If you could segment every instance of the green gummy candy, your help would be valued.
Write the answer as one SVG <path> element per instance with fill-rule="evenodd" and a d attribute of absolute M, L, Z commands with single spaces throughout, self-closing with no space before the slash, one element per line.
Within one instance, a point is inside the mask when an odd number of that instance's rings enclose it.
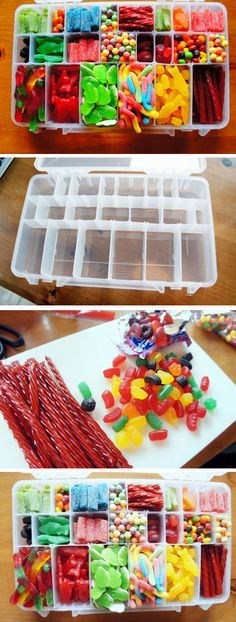
<path fill-rule="evenodd" d="M 38 517 L 38 522 L 39 520 L 40 525 L 44 524 L 50 521 L 51 522 L 57 523 L 61 525 L 68 525 L 69 527 L 69 520 L 67 517 L 59 516 L 55 515 L 57 516 L 48 516 Z"/>
<path fill-rule="evenodd" d="M 96 600 L 96 606 L 101 607 L 109 608 L 114 602 L 114 600 L 112 596 L 106 592 L 107 593 L 102 594 L 102 596 Z"/>
<path fill-rule="evenodd" d="M 108 105 L 104 106 L 97 106 L 97 110 L 100 113 L 102 118 L 105 119 L 115 119 L 117 114 L 117 113 L 116 109 Z"/>
<path fill-rule="evenodd" d="M 52 589 L 49 589 L 46 593 L 46 600 L 47 606 L 52 607 L 54 603 L 53 598 L 53 593 Z"/>
<path fill-rule="evenodd" d="M 97 560 L 101 559 L 101 555 L 102 549 L 101 551 L 101 547 L 99 544 L 100 548 L 99 548 L 94 545 L 90 547 L 90 556 L 92 560 Z"/>
<path fill-rule="evenodd" d="M 110 582 L 109 573 L 106 569 L 101 566 L 97 568 L 94 579 L 95 583 L 98 587 L 103 588 L 109 587 Z"/>
<path fill-rule="evenodd" d="M 190 377 L 189 375 L 188 382 L 192 387 L 196 387 L 197 385 L 197 383 L 193 375 L 191 375 Z"/>
<path fill-rule="evenodd" d="M 88 104 L 94 104 L 98 102 L 99 97 L 98 90 L 92 83 L 88 83 L 85 89 L 84 90 L 84 95 L 85 99 Z"/>
<path fill-rule="evenodd" d="M 89 75 L 82 78 L 81 84 L 83 89 L 84 89 L 89 85 L 87 84 L 92 84 L 97 87 L 99 86 L 99 82 L 93 75 Z"/>
<path fill-rule="evenodd" d="M 162 422 L 157 416 L 154 411 L 150 411 L 147 413 L 147 417 L 146 417 L 149 424 L 153 429 L 159 430 L 163 427 L 163 423 Z"/>
<path fill-rule="evenodd" d="M 125 590 L 128 590 L 129 586 L 130 579 L 129 574 L 129 573 L 128 569 L 124 566 L 120 568 L 121 583 L 121 587 Z"/>
<path fill-rule="evenodd" d="M 94 108 L 94 104 L 88 104 L 86 101 L 81 105 L 80 110 L 81 114 L 86 116 L 87 114 L 88 116 L 93 109 Z"/>
<path fill-rule="evenodd" d="M 85 63 L 82 65 L 81 66 L 81 70 L 82 76 L 89 76 L 94 77 L 92 67 L 92 65 Z"/>
<path fill-rule="evenodd" d="M 129 591 L 124 589 L 120 587 L 119 588 L 112 590 L 114 589 L 108 589 L 109 595 L 111 595 L 114 600 L 123 601 L 127 601 L 129 597 Z"/>
<path fill-rule="evenodd" d="M 117 83 L 117 76 L 118 76 L 117 72 L 117 68 L 115 65 L 111 65 L 107 71 L 106 78 L 107 76 L 107 81 L 109 84 L 116 85 Z"/>
<path fill-rule="evenodd" d="M 112 567 L 111 567 L 109 571 L 109 580 L 110 578 L 109 584 L 111 588 L 115 589 L 121 586 L 121 576 L 119 571 Z"/>
<path fill-rule="evenodd" d="M 85 116 L 84 118 L 84 122 L 88 125 L 95 125 L 102 120 L 102 116 L 101 115 L 97 109 L 93 109 L 90 114 Z"/>
<path fill-rule="evenodd" d="M 78 387 L 84 399 L 85 398 L 91 398 L 92 396 L 92 394 L 89 387 L 86 382 L 83 381 L 78 384 Z"/>
<path fill-rule="evenodd" d="M 36 597 L 34 598 L 34 602 L 36 610 L 39 611 L 43 608 L 43 599 L 41 595 L 41 594 L 38 593 Z"/>
<path fill-rule="evenodd" d="M 111 85 L 109 86 L 110 98 L 110 105 L 114 107 L 118 106 L 117 105 L 118 98 L 117 89 L 115 85 Z"/>
<path fill-rule="evenodd" d="M 100 83 L 105 84 L 107 83 L 107 75 L 108 73 L 105 66 L 103 65 L 94 65 L 93 70 L 94 77 L 97 78 Z"/>
<path fill-rule="evenodd" d="M 199 399 L 201 398 L 203 394 L 201 389 L 199 388 L 201 387 L 195 386 L 192 389 L 192 394 L 194 398 L 195 399 Z"/>
<path fill-rule="evenodd" d="M 42 533 L 48 535 L 61 535 L 65 536 L 69 534 L 69 524 L 67 525 L 62 525 L 58 524 L 58 525 L 51 521 L 47 523 L 42 525 L 41 525 L 39 529 L 40 533 Z"/>
<path fill-rule="evenodd" d="M 126 566 L 128 562 L 128 556 L 127 549 L 124 545 L 123 547 L 119 547 L 117 554 L 117 564 L 121 566 Z"/>
<path fill-rule="evenodd" d="M 98 87 L 98 96 L 99 96 L 98 100 L 98 104 L 101 105 L 105 105 L 109 104 L 111 100 L 111 96 L 108 88 L 107 88 L 102 84 L 101 83 Z"/>
<path fill-rule="evenodd" d="M 92 599 L 96 600 L 100 598 L 104 592 L 105 590 L 105 588 L 101 588 L 96 585 L 94 585 L 91 591 L 91 595 Z"/>
<path fill-rule="evenodd" d="M 208 398 L 204 400 L 204 405 L 206 409 L 210 411 L 214 410 L 217 406 L 217 401 L 213 398 Z"/>
<path fill-rule="evenodd" d="M 95 573 L 98 567 L 102 567 L 106 569 L 107 570 L 109 570 L 110 566 L 108 562 L 101 558 L 97 559 L 95 559 L 91 562 L 90 566 L 92 574 Z"/>
<path fill-rule="evenodd" d="M 129 420 L 127 416 L 123 415 L 112 425 L 112 429 L 116 432 L 118 432 L 123 429 L 128 422 Z"/>
<path fill-rule="evenodd" d="M 37 537 L 39 543 L 47 545 L 48 544 L 65 544 L 69 543 L 69 537 L 64 536 L 60 535 L 54 535 L 56 536 L 50 535 L 46 535 L 42 534 Z"/>
<path fill-rule="evenodd" d="M 113 547 L 106 547 L 108 548 L 104 548 L 102 552 L 102 558 L 106 560 L 110 565 L 114 566 L 117 566 L 118 564 L 117 559 L 118 555 L 114 552 Z"/>

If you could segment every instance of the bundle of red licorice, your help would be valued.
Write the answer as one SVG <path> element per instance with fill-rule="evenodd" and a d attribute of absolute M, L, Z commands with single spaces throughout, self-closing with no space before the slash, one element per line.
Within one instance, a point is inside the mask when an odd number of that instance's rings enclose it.
<path fill-rule="evenodd" d="M 228 550 L 222 545 L 207 545 L 201 547 L 201 595 L 207 598 L 218 596 L 223 594 L 223 583 Z"/>
<path fill-rule="evenodd" d="M 163 506 L 163 494 L 159 485 L 134 485 L 128 484 L 128 503 L 129 509 L 140 510 L 154 510 L 158 511 L 162 510 Z"/>
<path fill-rule="evenodd" d="M 28 359 L 22 366 L 17 360 L 8 365 L 0 364 L 0 410 L 28 463 L 31 468 L 88 468 L 92 467 L 101 468 L 121 468 L 130 466 L 119 450 L 114 445 L 90 414 L 84 411 L 69 390 L 60 374 L 51 359 L 46 357 L 44 362 L 39 363 L 34 359 Z"/>

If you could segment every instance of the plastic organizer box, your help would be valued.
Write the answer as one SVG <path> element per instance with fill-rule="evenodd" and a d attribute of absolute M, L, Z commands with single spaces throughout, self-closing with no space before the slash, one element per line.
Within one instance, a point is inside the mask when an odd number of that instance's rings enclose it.
<path fill-rule="evenodd" d="M 121 610 L 138 611 L 140 606 L 148 611 L 153 604 L 144 602 L 136 608 L 132 608 L 133 578 L 132 554 L 135 547 L 145 547 L 145 543 L 152 543 L 153 551 L 162 546 L 163 562 L 162 580 L 165 592 L 169 593 L 171 586 L 171 574 L 167 559 L 168 554 L 174 553 L 171 542 L 173 531 L 169 528 L 170 517 L 178 519 L 176 542 L 180 552 L 191 550 L 197 566 L 194 578 L 194 588 L 189 600 L 184 603 L 181 593 L 172 600 L 157 598 L 155 608 L 161 611 L 171 609 L 180 611 L 182 605 L 197 605 L 206 610 L 213 604 L 225 602 L 230 596 L 231 552 L 231 530 L 227 531 L 227 535 L 220 543 L 216 531 L 216 521 L 225 519 L 230 526 L 231 510 L 231 493 L 229 487 L 223 483 L 199 481 L 159 480 L 133 480 L 125 479 L 117 480 L 91 479 L 81 480 L 67 477 L 54 480 L 20 481 L 13 486 L 13 550 L 16 555 L 23 546 L 27 546 L 29 551 L 37 546 L 42 550 L 49 549 L 51 557 L 53 604 L 49 607 L 45 605 L 39 611 L 44 617 L 50 610 L 61 611 L 70 610 L 74 616 L 81 614 L 101 612 L 107 610 L 94 603 L 95 595 L 91 589 L 94 585 L 92 548 L 95 542 L 102 541 L 103 545 L 117 548 L 117 543 L 112 542 L 114 531 L 114 516 L 119 516 L 120 511 L 130 522 L 126 528 L 129 531 L 134 523 L 133 511 L 142 515 L 141 541 L 133 536 L 128 541 L 127 532 L 120 530 L 120 534 L 124 534 L 118 546 L 127 546 L 128 559 L 126 566 L 131 574 L 127 588 L 129 596 Z M 65 546 L 68 554 L 72 553 L 75 546 L 88 547 L 88 561 L 87 580 L 89 580 L 89 592 L 87 602 L 62 603 L 59 596 L 65 593 L 60 590 L 60 573 L 57 559 Z M 205 598 L 205 582 L 203 561 L 211 545 L 215 552 L 224 550 L 225 566 L 223 573 L 222 585 L 217 596 Z M 44 519 L 62 517 L 68 517 L 69 525 L 68 543 L 64 544 L 38 544 L 44 537 L 40 528 Z M 195 540 L 186 545 L 186 526 L 183 521 L 193 518 L 198 521 L 205 515 L 210 524 L 210 537 L 204 539 L 198 530 Z M 56 494 L 67 485 L 67 503 L 65 512 L 58 511 Z M 26 544 L 21 532 L 27 520 L 31 527 L 30 543 Z M 99 531 L 90 526 L 93 519 L 102 520 L 103 524 Z M 150 489 L 153 485 L 159 488 L 157 506 Z M 184 509 L 189 503 L 189 495 L 194 511 Z M 149 494 L 149 498 L 142 496 L 144 488 Z M 83 519 L 86 525 L 84 531 L 81 526 Z M 123 506 L 119 505 L 121 497 Z M 156 526 L 153 531 L 153 520 Z M 87 509 L 78 510 L 82 506 Z M 18 603 L 24 610 L 24 605 Z M 170 562 L 175 563 L 174 558 Z"/>
<path fill-rule="evenodd" d="M 172 158 L 167 159 L 155 158 L 155 168 L 147 168 L 147 174 L 143 172 L 142 157 L 129 158 L 101 157 L 94 158 L 41 158 L 36 163 L 37 168 L 49 172 L 33 176 L 29 183 L 18 231 L 12 263 L 12 271 L 17 276 L 26 278 L 30 284 L 37 284 L 40 279 L 44 281 L 56 281 L 57 285 L 75 285 L 164 291 L 166 286 L 174 289 L 187 288 L 188 293 L 194 293 L 198 288 L 213 285 L 216 279 L 216 262 L 214 232 L 210 194 L 208 183 L 204 178 L 190 175 L 192 171 L 199 172 L 205 169 L 205 159 L 178 158 L 178 163 Z"/>
<path fill-rule="evenodd" d="M 52 129 L 61 128 L 63 132 L 133 130 L 132 115 L 129 121 L 118 108 L 124 106 L 121 97 L 117 103 L 116 86 L 125 92 L 125 83 L 120 73 L 130 61 L 118 53 L 113 39 L 113 49 L 108 58 L 107 68 L 114 66 L 112 80 L 102 80 L 102 92 L 96 105 L 92 104 L 92 118 L 87 107 L 81 109 L 84 99 L 82 78 L 87 76 L 86 69 L 82 67 L 84 62 L 90 62 L 92 67 L 104 65 L 103 37 L 113 27 L 104 25 L 105 2 L 89 3 L 43 3 L 39 0 L 37 4 L 19 6 L 15 15 L 13 55 L 12 92 L 12 119 L 16 124 L 30 126 L 31 131 L 36 131 L 38 127 Z M 128 45 L 131 61 L 148 57 L 153 73 L 153 92 L 145 110 L 159 110 L 163 103 L 163 90 L 170 95 L 165 81 L 173 82 L 173 75 L 168 74 L 162 83 L 162 67 L 177 67 L 185 78 L 185 89 L 180 92 L 187 98 L 172 115 L 165 114 L 166 118 L 139 118 L 141 129 L 145 131 L 174 134 L 176 129 L 184 131 L 198 130 L 199 134 L 204 135 L 210 130 L 223 128 L 229 122 L 229 48 L 225 47 L 223 57 L 215 55 L 215 60 L 211 60 L 212 35 L 223 35 L 228 42 L 227 10 L 221 3 L 200 1 L 168 2 L 158 0 L 150 3 L 134 2 L 117 2 L 113 5 L 116 21 L 109 20 L 113 25 L 114 38 L 127 31 L 128 39 L 124 42 L 129 44 L 129 33 L 132 33 L 132 46 Z M 187 35 L 190 42 L 193 34 L 203 36 L 205 56 L 199 63 L 196 58 L 178 60 L 175 51 L 181 34 Z M 147 24 L 142 14 L 132 22 L 124 23 L 123 6 L 133 10 L 139 10 L 148 6 L 151 12 Z M 59 30 L 55 30 L 53 20 L 58 9 L 65 12 Z M 67 72 L 67 86 L 72 78 L 71 88 L 60 90 L 60 77 L 63 70 Z M 176 11 L 185 11 L 186 25 L 181 31 Z M 52 54 L 44 54 L 45 37 L 54 46 Z M 168 23 L 157 19 L 161 9 L 167 11 Z M 71 11 L 84 11 L 85 18 L 77 15 L 73 22 Z M 33 11 L 33 17 L 24 19 L 24 11 Z M 104 95 L 104 84 L 109 90 L 112 84 L 112 93 Z M 136 92 L 137 101 L 143 103 L 143 99 Z M 201 46 L 198 41 L 197 53 L 201 54 Z M 142 56 L 142 51 L 148 49 L 148 56 Z M 120 78 L 114 77 L 115 67 Z M 63 103 L 66 97 L 71 103 Z M 167 47 L 168 55 L 162 50 Z M 34 67 L 38 69 L 36 77 Z"/>

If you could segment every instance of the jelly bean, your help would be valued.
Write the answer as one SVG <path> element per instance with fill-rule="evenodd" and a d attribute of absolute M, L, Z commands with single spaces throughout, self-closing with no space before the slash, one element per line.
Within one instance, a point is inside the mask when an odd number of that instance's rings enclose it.
<path fill-rule="evenodd" d="M 140 400 L 143 400 L 147 398 L 147 393 L 141 388 L 134 386 L 132 387 L 131 388 L 131 394 L 133 398 L 136 398 Z"/>
<path fill-rule="evenodd" d="M 91 412 L 95 409 L 96 405 L 96 400 L 95 402 L 94 398 L 87 398 L 82 401 L 81 406 L 82 409 L 87 412 Z"/>
<path fill-rule="evenodd" d="M 137 378 L 139 379 L 135 379 L 131 381 L 131 387 L 135 387 L 144 388 L 145 386 L 145 382 L 143 378 Z"/>
<path fill-rule="evenodd" d="M 86 382 L 83 381 L 78 384 L 78 387 L 84 399 L 91 398 L 92 396 L 92 395 L 91 391 L 89 387 L 86 383 Z"/>
<path fill-rule="evenodd" d="M 108 413 L 103 417 L 103 421 L 106 423 L 113 423 L 117 421 L 121 416 L 122 410 L 121 412 L 121 408 L 117 407 L 113 410 L 114 411 Z"/>
<path fill-rule="evenodd" d="M 126 360 L 126 356 L 122 354 L 119 354 L 113 359 L 112 364 L 114 368 L 116 368 L 120 365 L 122 365 Z"/>
<path fill-rule="evenodd" d="M 209 53 L 210 61 L 213 63 L 221 63 L 226 62 L 227 56 L 226 49 L 228 46 L 228 41 L 225 36 L 226 35 L 210 35 L 209 38 Z"/>
<path fill-rule="evenodd" d="M 231 528 L 232 524 L 228 517 L 226 516 L 217 516 L 216 519 L 215 530 L 215 534 L 216 542 L 223 543 L 227 542 L 228 540 L 231 536 Z"/>
<path fill-rule="evenodd" d="M 203 64 L 207 62 L 206 41 L 206 36 L 203 34 L 200 41 L 199 36 L 195 34 L 191 35 L 174 35 L 174 59 L 175 63 L 183 64 L 192 62 L 196 64 L 200 63 Z"/>
<path fill-rule="evenodd" d="M 120 448 L 127 448 L 130 444 L 130 437 L 124 429 L 122 429 L 122 430 L 115 434 L 115 444 Z"/>
<path fill-rule="evenodd" d="M 106 390 L 102 393 L 102 396 L 101 396 L 104 402 L 105 406 L 107 409 L 113 407 L 115 402 L 114 399 L 114 397 L 111 392 L 112 391 Z"/>
<path fill-rule="evenodd" d="M 112 425 L 112 429 L 116 432 L 118 432 L 124 428 L 126 424 L 129 420 L 127 416 L 122 416 Z"/>
<path fill-rule="evenodd" d="M 176 401 L 173 405 L 174 408 L 177 416 L 179 418 L 183 418 L 185 413 L 184 410 L 184 408 L 181 402 L 180 401 Z"/>
<path fill-rule="evenodd" d="M 180 401 L 184 407 L 185 407 L 192 403 L 193 402 L 193 398 L 192 393 L 185 393 L 181 395 L 180 400 Z"/>
<path fill-rule="evenodd" d="M 168 435 L 168 431 L 166 429 L 162 429 L 160 430 L 156 430 L 149 433 L 149 439 L 152 441 L 157 441 L 164 440 L 166 439 Z"/>
<path fill-rule="evenodd" d="M 180 394 L 181 396 L 181 391 L 176 387 L 175 387 L 172 385 L 171 399 L 175 401 L 179 400 Z"/>
<path fill-rule="evenodd" d="M 202 406 L 198 406 L 197 410 L 196 411 L 198 417 L 200 418 L 204 418 L 206 415 L 206 408 Z"/>
<path fill-rule="evenodd" d="M 169 367 L 169 371 L 172 375 L 176 377 L 181 375 L 182 371 L 182 366 L 177 363 L 172 363 Z"/>
<path fill-rule="evenodd" d="M 202 391 L 205 392 L 208 390 L 210 383 L 209 377 L 207 376 L 203 376 L 201 380 L 200 385 Z"/>
<path fill-rule="evenodd" d="M 207 410 L 212 411 L 217 407 L 217 401 L 213 398 L 208 398 L 204 400 L 204 405 Z"/>
<path fill-rule="evenodd" d="M 147 414 L 147 421 L 149 425 L 153 428 L 157 430 L 160 430 L 163 426 L 163 424 L 161 420 L 156 416 L 155 412 L 151 411 L 150 410 Z"/>
<path fill-rule="evenodd" d="M 137 429 L 135 425 L 132 425 L 133 421 L 131 422 L 130 422 L 128 427 L 126 426 L 127 433 L 132 442 L 135 446 L 140 446 L 143 442 L 143 437 L 139 430 Z"/>
<path fill-rule="evenodd" d="M 197 542 L 207 543 L 211 542 L 212 536 L 211 516 L 195 516 L 184 516 L 184 523 L 183 528 L 184 526 L 183 539 L 185 544 L 190 544 L 196 541 Z"/>
<path fill-rule="evenodd" d="M 119 377 L 121 373 L 121 372 L 120 368 L 118 368 L 112 367 L 114 368 L 109 368 L 105 370 L 103 370 L 103 374 L 105 378 L 112 378 L 114 375 Z"/>
<path fill-rule="evenodd" d="M 173 390 L 172 386 L 168 384 L 164 384 L 166 385 L 162 387 L 158 394 L 158 398 L 161 400 L 167 399 L 169 395 L 170 395 Z"/>

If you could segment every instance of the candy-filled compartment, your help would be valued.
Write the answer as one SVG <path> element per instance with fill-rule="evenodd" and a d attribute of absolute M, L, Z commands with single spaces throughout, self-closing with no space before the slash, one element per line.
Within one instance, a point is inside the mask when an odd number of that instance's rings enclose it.
<path fill-rule="evenodd" d="M 79 612 L 84 613 L 91 607 L 90 590 L 89 552 L 89 547 L 85 545 L 78 545 L 74 546 L 59 546 L 52 549 L 52 553 L 54 596 L 55 607 L 60 609 L 61 611 L 70 609 L 75 612 L 78 606 Z"/>
<path fill-rule="evenodd" d="M 107 543 L 109 539 L 108 534 L 109 524 L 109 520 L 107 512 L 103 512 L 81 512 L 72 514 L 72 536 L 74 544 L 94 544 Z"/>

